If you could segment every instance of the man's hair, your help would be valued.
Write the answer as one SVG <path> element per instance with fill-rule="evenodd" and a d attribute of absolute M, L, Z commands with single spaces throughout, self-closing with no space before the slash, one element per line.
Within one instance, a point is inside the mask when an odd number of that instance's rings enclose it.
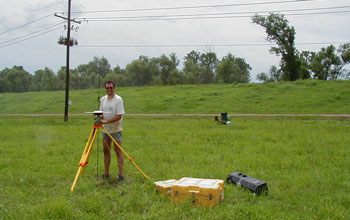
<path fill-rule="evenodd" d="M 105 82 L 105 88 L 107 84 L 113 84 L 113 87 L 115 87 L 115 83 L 111 80 L 109 80 Z"/>

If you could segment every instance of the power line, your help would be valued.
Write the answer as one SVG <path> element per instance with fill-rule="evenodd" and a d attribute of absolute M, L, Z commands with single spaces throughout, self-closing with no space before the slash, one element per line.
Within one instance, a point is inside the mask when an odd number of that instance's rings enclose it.
<path fill-rule="evenodd" d="M 332 12 L 318 12 L 302 13 L 286 14 L 284 15 L 291 16 L 296 16 L 311 15 L 317 15 L 332 14 L 336 14 L 349 13 L 350 11 L 334 11 Z"/>
<path fill-rule="evenodd" d="M 75 19 L 79 20 L 86 20 L 90 21 L 105 20 L 119 20 L 124 21 L 124 19 L 143 20 L 149 20 L 158 18 L 165 19 L 187 17 L 188 19 L 191 17 L 196 17 L 203 18 L 199 16 L 210 16 L 225 15 L 246 14 L 254 14 L 269 13 L 286 12 L 290 12 L 297 11 L 295 12 L 304 11 L 309 11 L 324 10 L 339 9 L 350 8 L 350 6 L 339 6 L 338 7 L 334 7 L 312 8 L 294 9 L 290 9 L 271 11 L 256 11 L 236 12 L 232 12 L 212 13 L 208 14 L 208 13 L 188 14 L 184 14 L 162 15 L 140 16 L 126 16 L 110 17 L 106 17 L 78 18 Z M 335 13 L 340 11 L 334 11 L 336 12 L 321 12 L 323 13 Z M 341 11 L 339 12 L 343 12 L 345 11 Z M 210 18 L 212 17 L 207 17 Z"/>
<path fill-rule="evenodd" d="M 1 18 L 0 20 L 3 20 L 8 19 L 8 18 L 17 16 L 25 14 L 39 11 L 45 9 L 50 8 L 55 6 L 60 5 L 66 2 L 67 1 L 62 1 L 62 2 L 55 4 L 57 3 L 50 5 L 49 5 L 45 7 L 39 8 L 32 10 L 16 14 Z"/>
<path fill-rule="evenodd" d="M 111 21 L 120 22 L 139 21 L 143 21 L 172 20 L 191 20 L 212 19 L 222 19 L 243 18 L 249 18 L 253 15 L 234 15 L 230 16 L 226 15 L 227 16 L 207 16 L 187 17 L 165 17 L 167 16 L 159 17 L 142 18 L 122 19 L 117 19 L 111 18 L 97 19 L 99 18 L 91 19 L 76 19 L 78 20 L 82 20 L 94 22 L 92 21 Z M 319 12 L 299 13 L 293 13 L 285 14 L 283 15 L 290 16 L 314 15 L 334 14 L 345 13 L 349 13 L 350 11 L 344 11 L 323 12 Z M 266 15 L 261 15 L 264 16 L 268 16 L 268 14 L 264 14 Z"/>
<path fill-rule="evenodd" d="M 23 27 L 31 24 L 46 18 L 53 15 L 54 14 L 51 14 L 47 15 L 43 17 L 41 17 L 37 19 L 24 24 L 16 27 L 14 28 L 12 28 L 6 31 L 0 33 L 0 35 L 10 32 L 14 30 L 16 30 Z"/>
<path fill-rule="evenodd" d="M 56 24 L 42 29 L 28 34 L 15 38 L 12 39 L 7 41 L 1 42 L 0 43 L 1 44 L 5 44 L 10 42 L 15 41 L 19 39 L 27 37 L 31 35 L 36 34 L 49 29 L 63 24 L 64 23 L 66 22 L 62 22 L 57 24 Z"/>
<path fill-rule="evenodd" d="M 266 46 L 270 46 L 274 44 L 272 43 L 243 43 L 239 44 L 174 44 L 154 45 L 80 45 L 76 47 L 87 48 L 172 48 L 191 47 L 205 47 L 209 46 L 218 47 L 247 47 Z M 347 42 L 303 42 L 299 43 L 296 43 L 296 45 L 323 45 L 336 44 L 340 44 L 349 43 Z"/>
<path fill-rule="evenodd" d="M 49 30 L 43 33 L 39 34 L 36 35 L 22 40 L 18 41 L 8 44 L 1 46 L 0 47 L 1 48 L 2 48 L 15 44 L 31 39 L 45 34 L 55 31 L 59 29 L 61 29 L 61 27 L 56 28 L 51 30 Z"/>
<path fill-rule="evenodd" d="M 291 3 L 302 2 L 321 1 L 323 0 L 289 0 L 285 1 L 273 1 L 265 2 L 245 3 L 228 4 L 214 5 L 205 5 L 189 6 L 169 7 L 149 8 L 129 9 L 118 9 L 110 10 L 90 11 L 82 11 L 72 12 L 72 14 L 85 13 L 101 13 L 122 12 L 127 12 L 144 11 L 148 11 L 169 10 L 189 9 L 210 8 L 226 7 L 247 6 L 256 5 L 277 4 Z M 62 13 L 67 13 L 65 12 L 59 12 Z"/>

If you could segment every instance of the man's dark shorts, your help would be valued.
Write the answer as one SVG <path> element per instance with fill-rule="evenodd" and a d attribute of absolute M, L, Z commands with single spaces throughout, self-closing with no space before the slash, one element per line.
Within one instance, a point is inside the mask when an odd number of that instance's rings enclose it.
<path fill-rule="evenodd" d="M 112 133 L 111 135 L 114 139 L 120 143 L 121 143 L 122 139 L 122 132 L 118 132 L 116 133 Z M 103 132 L 103 139 L 107 140 L 111 139 L 107 134 Z"/>

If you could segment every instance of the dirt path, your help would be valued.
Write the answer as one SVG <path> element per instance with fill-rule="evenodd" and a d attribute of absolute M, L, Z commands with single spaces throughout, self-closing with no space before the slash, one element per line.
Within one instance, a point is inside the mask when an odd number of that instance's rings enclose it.
<path fill-rule="evenodd" d="M 304 116 L 311 117 L 331 117 L 350 118 L 350 114 L 228 114 L 228 117 L 306 117 Z M 127 116 L 136 117 L 211 117 L 220 116 L 220 114 L 125 114 L 126 118 Z M 33 117 L 48 116 L 58 116 L 63 117 L 63 114 L 0 114 L 0 117 L 7 116 Z M 69 116 L 90 116 L 90 114 L 69 114 Z"/>

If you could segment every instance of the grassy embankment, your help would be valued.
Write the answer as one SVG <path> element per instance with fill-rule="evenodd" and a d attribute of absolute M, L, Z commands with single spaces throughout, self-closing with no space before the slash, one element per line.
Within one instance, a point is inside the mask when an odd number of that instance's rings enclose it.
<path fill-rule="evenodd" d="M 350 114 L 350 81 L 336 81 L 332 82 L 316 81 L 298 81 L 289 83 L 247 84 L 196 85 L 186 85 L 155 87 L 135 87 L 117 88 L 116 93 L 121 95 L 124 100 L 125 108 L 127 113 L 170 113 L 174 114 L 199 113 L 218 113 L 222 112 L 235 113 L 270 113 L 274 114 L 283 113 L 344 114 Z M 2 108 L 0 108 L 0 114 L 13 113 L 64 113 L 64 91 L 57 92 L 34 92 L 18 94 L 0 94 L 0 100 L 2 104 Z M 79 114 L 97 109 L 97 102 L 98 90 L 84 90 L 76 91 L 72 90 L 69 94 L 73 104 L 69 109 L 69 112 Z M 106 93 L 101 89 L 101 96 Z"/>
<path fill-rule="evenodd" d="M 0 120 L 0 219 L 348 219 L 350 203 L 350 175 L 348 171 L 350 154 L 349 119 L 333 119 L 309 117 L 278 118 L 234 118 L 232 126 L 222 126 L 215 124 L 212 118 L 151 118 L 125 117 L 124 126 L 123 146 L 145 173 L 151 177 L 152 181 L 146 181 L 126 159 L 125 170 L 126 179 L 123 184 L 117 183 L 115 174 L 110 181 L 96 180 L 97 166 L 100 175 L 103 171 L 103 158 L 101 145 L 95 145 L 84 177 L 80 179 L 74 192 L 69 192 L 84 147 L 92 125 L 92 119 L 85 117 L 73 117 L 67 123 L 58 117 L 24 117 L 2 116 Z M 239 103 L 233 97 L 237 95 L 244 96 L 261 91 L 259 101 L 271 99 L 265 106 L 269 108 L 263 113 L 299 113 L 349 113 L 348 100 L 349 82 L 334 82 L 328 83 L 296 82 L 298 83 L 255 85 L 223 85 L 218 92 L 217 99 L 226 99 L 226 92 L 231 91 L 227 96 L 231 98 L 235 105 Z M 229 173 L 235 170 L 268 182 L 269 196 L 256 197 L 240 188 L 225 184 L 225 200 L 212 209 L 191 206 L 187 203 L 179 205 L 171 205 L 170 199 L 155 194 L 154 181 L 185 177 L 212 178 L 225 179 Z M 150 87 L 144 88 L 122 88 L 121 93 L 127 100 L 131 100 L 129 108 L 132 113 L 160 113 L 153 109 L 143 107 L 160 99 L 169 104 L 170 108 L 161 113 L 217 113 L 223 110 L 210 104 L 211 95 L 205 95 L 213 92 L 214 85 L 201 86 Z M 49 102 L 56 92 L 20 94 L 18 97 L 34 95 L 36 99 L 27 98 L 17 103 L 18 99 L 8 98 L 9 94 L 1 94 L 0 99 L 13 100 L 13 106 L 20 108 L 16 113 L 54 113 L 52 106 L 44 110 L 39 110 L 42 100 Z M 96 92 L 84 91 L 74 91 L 72 95 L 74 113 L 86 112 L 85 107 L 94 107 L 96 103 L 88 104 L 87 100 L 96 97 Z M 295 97 L 299 90 L 310 91 L 304 99 L 311 100 L 306 103 L 319 103 L 314 105 L 315 112 L 294 100 L 294 104 L 289 104 L 285 99 L 288 94 Z M 193 100 L 200 94 L 205 98 L 194 103 L 192 108 L 203 107 L 196 110 L 178 107 L 169 100 L 165 101 L 165 97 Z M 245 110 L 236 111 L 232 107 L 232 113 L 262 113 L 256 109 L 263 108 L 246 99 L 241 99 L 242 107 L 256 106 Z M 117 173 L 116 158 L 112 157 L 112 173 Z M 309 96 L 318 97 L 330 101 L 312 101 Z M 295 110 L 291 112 L 280 103 L 286 103 Z M 10 108 L 6 107 L 1 113 L 6 113 Z M 290 91 L 282 94 L 283 88 Z M 158 97 L 151 100 L 148 95 Z M 198 105 L 207 100 L 208 104 Z M 84 104 L 78 104 L 80 100 L 84 100 Z M 54 104 L 61 108 L 61 103 Z M 318 107 L 321 103 L 326 108 Z"/>

